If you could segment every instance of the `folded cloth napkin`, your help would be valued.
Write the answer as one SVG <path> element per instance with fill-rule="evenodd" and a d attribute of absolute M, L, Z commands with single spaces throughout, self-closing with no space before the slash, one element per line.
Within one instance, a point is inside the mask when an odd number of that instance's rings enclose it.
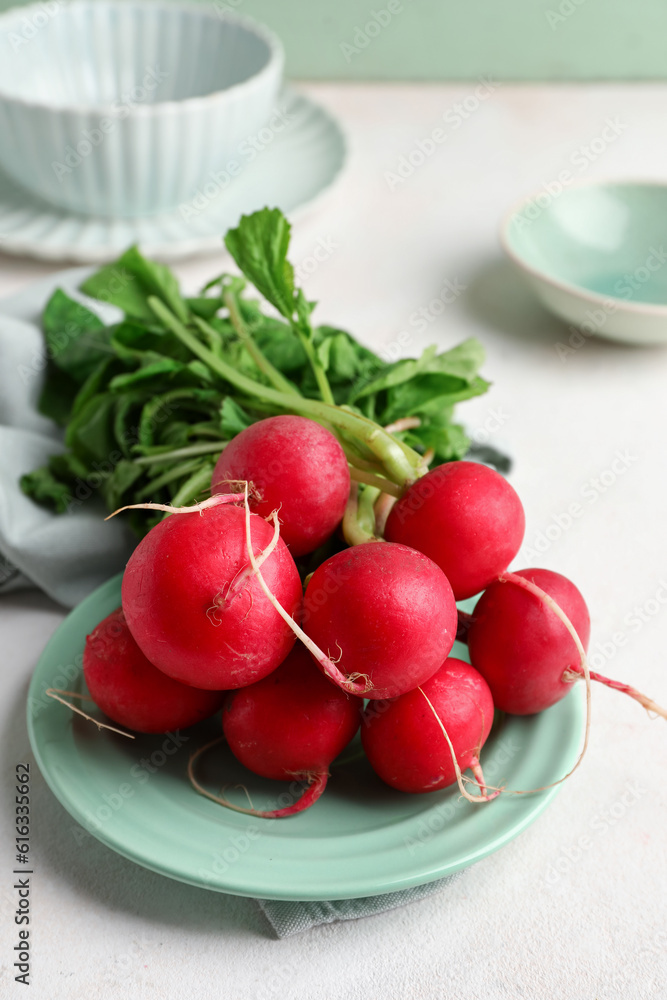
<path fill-rule="evenodd" d="M 0 593 L 28 586 L 38 587 L 60 603 L 71 608 L 111 576 L 122 570 L 136 541 L 119 520 L 103 522 L 104 508 L 90 500 L 66 514 L 56 514 L 34 503 L 20 491 L 19 477 L 45 463 L 49 456 L 63 450 L 62 435 L 56 426 L 36 411 L 45 365 L 44 342 L 38 323 L 24 310 L 13 314 L 0 303 Z M 304 902 L 258 901 L 278 938 L 298 933 L 320 924 L 363 917 L 395 908 L 433 894 L 459 877 L 460 872 L 426 885 L 372 897 L 324 902 Z M 37 303 L 36 313 L 59 281 L 42 285 L 43 300 Z"/>
<path fill-rule="evenodd" d="M 457 881 L 465 872 L 460 871 L 435 881 L 407 889 L 375 896 L 329 901 L 301 902 L 291 902 L 268 900 L 258 900 L 259 905 L 266 916 L 277 938 L 282 938 L 306 931 L 318 925 L 361 918 L 388 911 L 425 898 L 438 892 Z"/>
<path fill-rule="evenodd" d="M 57 515 L 35 503 L 21 492 L 19 482 L 20 476 L 44 464 L 50 455 L 63 451 L 62 434 L 56 426 L 37 412 L 36 403 L 40 392 L 46 360 L 42 332 L 36 324 L 4 314 L 0 302 L 0 593 L 26 586 L 37 586 L 61 604 L 72 607 L 112 575 L 122 570 L 136 540 L 120 521 L 103 522 L 103 506 L 87 501 L 66 514 Z"/>

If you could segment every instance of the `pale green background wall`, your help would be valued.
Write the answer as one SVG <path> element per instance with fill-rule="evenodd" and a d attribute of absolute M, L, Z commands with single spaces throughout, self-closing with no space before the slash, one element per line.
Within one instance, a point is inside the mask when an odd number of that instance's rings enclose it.
<path fill-rule="evenodd" d="M 402 0 L 402 10 L 359 54 L 349 54 L 347 63 L 340 43 L 353 43 L 356 25 L 362 27 L 369 21 L 372 10 L 387 9 L 386 0 L 328 0 L 245 0 L 238 8 L 263 20 L 281 34 L 287 49 L 291 76 L 369 79 L 471 79 L 485 73 L 507 79 L 643 79 L 667 76 L 667 0 L 510 0 Z"/>
<path fill-rule="evenodd" d="M 288 56 L 288 73 L 291 77 L 330 79 L 471 79 L 486 73 L 497 78 L 518 80 L 617 79 L 667 78 L 667 0 L 376 0 L 215 0 L 214 6 L 232 8 L 267 22 L 283 38 Z M 375 10 L 386 24 L 362 49 L 364 39 L 356 34 L 357 52 L 347 49 L 347 58 L 340 45 L 355 45 L 355 31 L 370 22 Z M 0 10 L 15 5 L 16 0 L 0 0 Z M 390 18 L 382 13 L 391 5 L 394 11 Z"/>

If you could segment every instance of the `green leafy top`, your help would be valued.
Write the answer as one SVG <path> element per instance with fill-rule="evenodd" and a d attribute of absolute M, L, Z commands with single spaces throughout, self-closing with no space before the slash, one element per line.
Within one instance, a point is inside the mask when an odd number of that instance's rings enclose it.
<path fill-rule="evenodd" d="M 294 284 L 294 271 L 287 258 L 291 227 L 279 210 L 266 208 L 243 218 L 224 240 L 244 277 L 222 274 L 210 280 L 196 298 L 185 299 L 168 267 L 146 260 L 134 246 L 83 282 L 82 292 L 119 308 L 126 318 L 108 325 L 58 288 L 44 309 L 43 326 L 50 360 L 39 404 L 41 411 L 65 426 L 65 452 L 22 479 L 23 489 L 36 500 L 62 511 L 72 510 L 98 489 L 110 509 L 147 499 L 183 503 L 206 493 L 216 458 L 228 440 L 255 421 L 274 413 L 299 412 L 329 426 L 343 443 L 351 463 L 401 485 L 423 472 L 426 462 L 438 463 L 462 457 L 470 445 L 463 429 L 452 421 L 454 404 L 486 391 L 488 384 L 477 374 L 484 358 L 482 346 L 472 339 L 442 353 L 429 346 L 420 357 L 387 363 L 345 331 L 330 326 L 312 326 L 312 305 Z M 381 428 L 408 416 L 419 418 L 418 424 L 392 435 Z M 246 293 L 246 279 L 282 318 L 266 315 L 260 302 Z M 140 534 L 155 522 L 152 515 L 136 511 L 133 524 Z"/>
<path fill-rule="evenodd" d="M 145 259 L 134 245 L 128 249 L 115 263 L 105 266 L 82 283 L 81 290 L 90 296 L 117 306 L 129 316 L 150 322 L 154 317 L 147 303 L 149 295 L 158 295 L 182 321 L 188 321 L 188 310 L 181 296 L 177 280 L 168 267 Z"/>
<path fill-rule="evenodd" d="M 265 298 L 287 319 L 292 319 L 296 308 L 295 299 L 294 272 L 292 266 L 287 259 L 291 229 L 290 224 L 278 209 L 265 208 L 251 215 L 242 217 L 239 227 L 228 232 L 224 242 L 239 268 Z"/>

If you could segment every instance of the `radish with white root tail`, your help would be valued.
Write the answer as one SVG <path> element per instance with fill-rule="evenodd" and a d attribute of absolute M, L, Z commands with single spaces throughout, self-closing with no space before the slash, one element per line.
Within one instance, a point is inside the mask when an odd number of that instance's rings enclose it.
<path fill-rule="evenodd" d="M 201 690 L 176 681 L 151 664 L 135 642 L 125 620 L 122 608 L 118 608 L 99 623 L 86 639 L 83 656 L 83 674 L 93 702 L 111 719 L 120 725 L 140 733 L 162 733 L 189 727 L 215 713 L 222 705 L 225 695 L 224 691 Z"/>
<path fill-rule="evenodd" d="M 122 583 L 122 603 L 129 628 L 142 651 L 157 668 L 177 680 L 201 688 L 216 690 L 240 688 L 267 675 L 280 664 L 295 643 L 295 633 L 264 594 L 249 558 L 246 531 L 246 512 L 223 497 L 213 497 L 191 512 L 176 512 L 155 526 L 138 545 L 127 564 Z M 249 514 L 248 537 L 251 541 L 253 560 L 262 567 L 263 576 L 290 620 L 299 616 L 302 597 L 301 581 L 293 559 L 274 526 L 255 514 Z M 233 501 L 244 501 L 234 493 Z"/>
<path fill-rule="evenodd" d="M 370 542 L 343 551 L 328 559 L 315 570 L 306 589 L 304 600 L 303 629 L 317 663 L 332 681 L 352 693 L 375 699 L 396 697 L 418 686 L 434 674 L 449 654 L 456 636 L 457 612 L 452 590 L 444 573 L 428 557 L 403 545 L 381 542 Z"/>
<path fill-rule="evenodd" d="M 189 772 L 192 782 L 198 791 L 228 807 L 265 818 L 283 818 L 305 810 L 319 798 L 326 786 L 331 764 L 358 731 L 363 702 L 332 685 L 317 669 L 305 648 L 298 644 L 278 668 L 263 680 L 229 694 L 222 710 L 223 732 L 231 751 L 242 764 L 257 775 L 276 780 L 304 780 L 309 784 L 301 796 L 282 808 L 264 811 L 237 806 L 205 789 L 194 776 L 194 764 L 199 756 L 219 741 L 206 745 L 191 758 Z"/>
<path fill-rule="evenodd" d="M 583 656 L 571 632 L 575 630 L 583 651 L 588 646 L 590 626 L 589 613 L 583 597 L 574 584 L 562 575 L 545 569 L 531 568 L 511 573 L 504 573 L 484 591 L 469 619 L 464 623 L 471 661 L 488 682 L 497 708 L 516 715 L 535 714 L 556 703 L 572 689 L 573 682 L 584 678 Z M 609 679 L 589 669 L 590 678 L 631 696 L 647 709 L 667 718 L 667 711 L 633 687 Z"/>
<path fill-rule="evenodd" d="M 401 543 L 425 553 L 444 571 L 458 601 L 474 596 L 491 583 L 508 566 L 519 550 L 525 532 L 525 516 L 520 499 L 508 481 L 493 469 L 474 462 L 456 461 L 436 467 L 411 485 L 392 508 L 386 521 L 385 534 L 387 541 Z"/>
<path fill-rule="evenodd" d="M 462 779 L 460 773 L 471 767 L 481 792 L 474 796 L 475 801 L 487 801 L 496 796 L 486 794 L 479 758 L 480 751 L 488 736 L 493 722 L 494 706 L 489 687 L 478 671 L 464 661 L 449 657 L 438 671 L 417 689 L 404 694 L 386 704 L 369 702 L 362 718 L 362 745 L 373 769 L 384 782 L 401 792 L 424 793 L 448 787 Z"/>
<path fill-rule="evenodd" d="M 234 482 L 249 481 L 251 491 L 250 509 L 265 518 L 278 509 L 282 538 L 294 557 L 298 557 L 314 551 L 331 535 L 342 520 L 350 488 L 350 474 L 346 456 L 336 437 L 324 427 L 310 419 L 294 415 L 280 415 L 259 421 L 237 434 L 225 447 L 214 469 L 211 484 L 212 494 L 226 492 Z"/>

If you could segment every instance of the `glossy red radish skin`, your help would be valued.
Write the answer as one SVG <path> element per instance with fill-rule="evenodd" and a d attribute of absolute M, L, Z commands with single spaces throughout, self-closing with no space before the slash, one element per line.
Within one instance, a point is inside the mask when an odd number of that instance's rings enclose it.
<path fill-rule="evenodd" d="M 245 510 L 234 505 L 223 505 L 197 513 L 173 514 L 153 528 L 136 548 L 127 565 L 122 583 L 122 602 L 127 622 L 138 645 L 153 664 L 172 678 L 199 688 L 218 690 L 239 688 L 262 678 L 280 664 L 294 644 L 295 635 L 267 599 L 249 565 L 246 545 Z M 287 613 L 298 618 L 302 595 L 300 579 L 292 557 L 281 539 L 262 565 L 263 576 Z M 271 545 L 275 529 L 258 515 L 250 514 L 253 552 L 257 555 Z"/>
<path fill-rule="evenodd" d="M 279 667 L 263 680 L 228 695 L 222 712 L 223 730 L 230 748 L 239 761 L 251 771 L 264 777 L 280 780 L 307 778 L 311 780 L 319 797 L 325 786 L 330 764 L 353 738 L 359 726 L 362 701 L 334 686 L 321 674 L 303 646 L 297 645 Z M 289 815 L 303 807 L 303 799 L 272 815 Z M 304 804 L 311 805 L 314 800 L 311 795 Z"/>
<path fill-rule="evenodd" d="M 405 546 L 388 543 L 369 543 L 344 550 L 329 559 L 314 572 L 305 593 L 303 627 L 305 632 L 345 675 L 362 675 L 369 678 L 370 688 L 363 693 L 369 700 L 396 697 L 424 682 L 440 667 L 452 648 L 457 628 L 456 606 L 450 585 L 443 572 L 426 556 Z"/>
<path fill-rule="evenodd" d="M 382 710 L 369 703 L 362 719 L 362 744 L 373 769 L 385 783 L 403 792 L 422 793 L 444 788 L 456 783 L 457 779 L 449 745 L 424 695 L 428 697 L 450 738 L 461 770 L 476 765 L 480 750 L 486 741 L 492 725 L 494 708 L 490 689 L 478 671 L 463 661 L 449 657 L 441 668 L 417 690 L 411 691 L 382 706 Z"/>
<path fill-rule="evenodd" d="M 508 566 L 519 550 L 525 531 L 525 516 L 520 499 L 506 479 L 494 470 L 478 463 L 458 461 L 444 464 L 432 470 L 413 484 L 391 510 L 385 528 L 385 538 L 389 541 L 408 545 L 424 553 L 440 566 L 448 578 L 457 600 L 472 597 L 488 586 L 495 577 Z"/>
<path fill-rule="evenodd" d="M 83 657 L 83 669 L 84 677 L 93 701 L 110 719 L 127 728 L 141 733 L 162 733 L 188 727 L 215 713 L 222 705 L 226 692 L 197 689 L 174 680 L 160 671 L 147 660 L 130 633 L 121 608 L 118 608 L 97 625 L 86 640 Z"/>
<path fill-rule="evenodd" d="M 570 670 L 581 677 L 580 656 L 573 639 L 563 622 L 536 596 L 509 582 L 495 582 L 489 586 L 476 605 L 468 633 L 468 644 L 471 661 L 485 678 L 491 689 L 496 707 L 511 714 L 526 715 L 542 711 L 562 698 L 572 689 L 572 681 L 564 680 L 564 674 Z M 552 598 L 570 620 L 584 647 L 588 646 L 590 631 L 590 617 L 584 598 L 574 584 L 562 575 L 545 569 L 532 568 L 518 571 L 514 574 L 532 582 Z"/>
<path fill-rule="evenodd" d="M 310 419 L 293 415 L 282 415 L 261 420 L 239 433 L 225 448 L 216 465 L 212 478 L 212 493 L 226 493 L 234 481 L 249 481 L 254 495 L 250 501 L 251 510 L 265 518 L 278 509 L 281 525 L 281 536 L 294 556 L 300 556 L 313 551 L 331 535 L 342 519 L 350 487 L 349 467 L 341 445 L 330 431 Z"/>

